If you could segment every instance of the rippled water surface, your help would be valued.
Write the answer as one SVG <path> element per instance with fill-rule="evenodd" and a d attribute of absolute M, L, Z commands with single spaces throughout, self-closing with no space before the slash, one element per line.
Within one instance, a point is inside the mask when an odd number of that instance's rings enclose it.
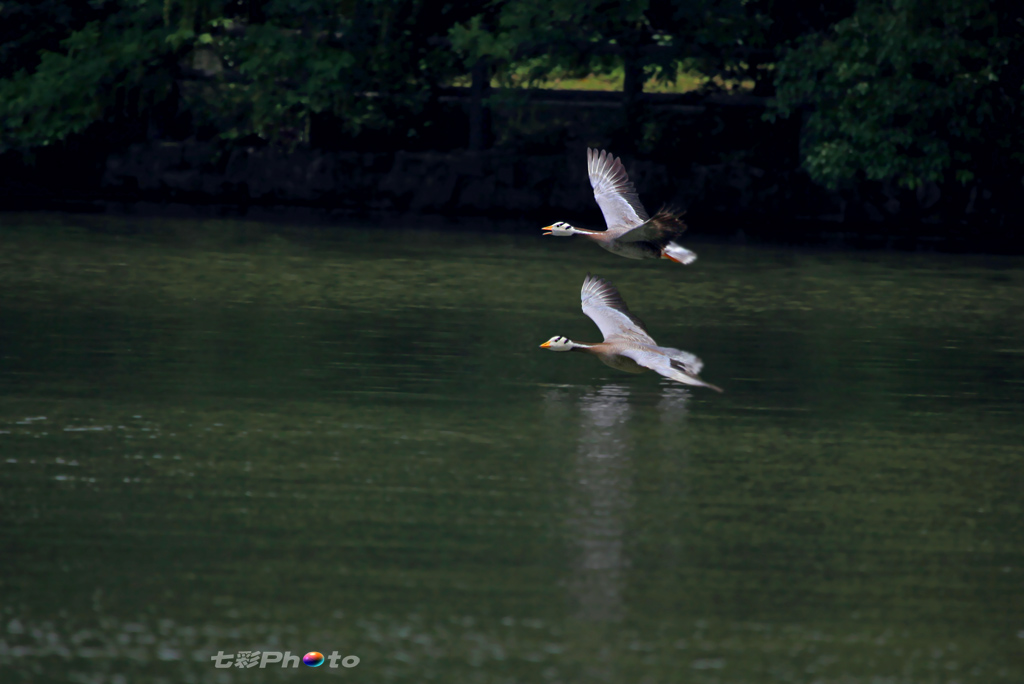
<path fill-rule="evenodd" d="M 696 243 L 695 266 L 626 261 L 578 241 L 542 239 L 537 226 L 493 232 L 469 222 L 444 230 L 338 222 L 315 229 L 255 222 L 0 214 L 0 682 L 269 682 L 328 677 L 367 682 L 1015 683 L 1024 681 L 1024 264 L 1022 258 L 808 250 Z M 579 288 L 588 270 L 611 279 L 660 343 L 693 351 L 705 360 L 704 378 L 726 389 L 722 395 L 647 375 L 621 374 L 584 355 L 547 353 L 537 346 L 555 334 L 596 342 L 598 330 L 579 310 Z M 220 652 L 314 651 L 359 657 L 354 668 L 216 668 L 210 658 Z"/>

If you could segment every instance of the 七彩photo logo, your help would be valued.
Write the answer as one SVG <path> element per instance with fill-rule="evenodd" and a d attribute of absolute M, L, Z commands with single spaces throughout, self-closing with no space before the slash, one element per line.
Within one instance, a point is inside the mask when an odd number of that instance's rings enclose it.
<path fill-rule="evenodd" d="M 280 663 L 281 668 L 298 668 L 300 656 L 293 654 L 289 651 L 282 652 L 276 651 L 240 651 L 234 654 L 228 654 L 221 651 L 210 658 L 216 668 L 262 668 Z M 327 662 L 329 668 L 336 668 L 340 666 L 346 668 L 352 668 L 358 665 L 361 659 L 353 655 L 342 656 L 337 651 L 333 651 L 326 657 L 318 651 L 311 651 L 302 656 L 301 661 L 309 667 L 318 667 Z"/>

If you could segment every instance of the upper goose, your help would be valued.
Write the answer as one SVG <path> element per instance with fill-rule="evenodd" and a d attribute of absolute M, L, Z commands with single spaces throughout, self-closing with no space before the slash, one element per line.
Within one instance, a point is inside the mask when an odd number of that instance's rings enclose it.
<path fill-rule="evenodd" d="M 702 361 L 693 354 L 673 348 L 658 346 L 647 332 L 643 323 L 632 314 L 614 286 L 606 280 L 588 274 L 581 290 L 582 311 L 597 325 L 604 337 L 604 342 L 595 344 L 579 343 L 557 335 L 540 346 L 553 351 L 581 351 L 595 355 L 608 366 L 629 372 L 638 373 L 651 369 L 666 377 L 684 384 L 707 387 L 719 392 L 724 391 L 718 387 L 703 381 L 698 377 L 703 365 Z"/>
<path fill-rule="evenodd" d="M 576 228 L 565 222 L 558 222 L 543 228 L 550 235 L 559 236 L 584 235 L 612 253 L 632 259 L 664 258 L 683 264 L 691 264 L 698 255 L 673 241 L 687 229 L 678 213 L 663 209 L 650 218 L 639 200 L 634 186 L 629 180 L 621 160 L 608 153 L 588 148 L 588 170 L 595 197 L 607 224 L 607 231 L 596 231 Z"/>

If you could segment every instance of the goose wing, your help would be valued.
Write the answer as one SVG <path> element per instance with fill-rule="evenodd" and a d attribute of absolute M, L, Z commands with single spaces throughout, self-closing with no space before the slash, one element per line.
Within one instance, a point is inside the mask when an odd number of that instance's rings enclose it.
<path fill-rule="evenodd" d="M 652 345 L 654 341 L 646 331 L 644 324 L 629 311 L 626 304 L 617 290 L 611 283 L 601 278 L 588 274 L 581 290 L 581 302 L 583 311 L 598 327 L 606 340 L 615 336 L 624 337 Z"/>
<path fill-rule="evenodd" d="M 673 348 L 659 347 L 658 350 L 666 355 L 669 359 L 669 364 L 672 368 L 693 376 L 697 376 L 703 368 L 703 363 L 701 359 L 692 353 Z"/>
<path fill-rule="evenodd" d="M 640 201 L 634 186 L 629 180 L 621 160 L 606 152 L 588 148 L 588 171 L 591 184 L 594 190 L 595 199 L 601 210 L 609 229 L 616 229 L 638 227 L 650 219 Z"/>
<path fill-rule="evenodd" d="M 619 242 L 637 242 L 642 241 L 651 242 L 662 245 L 680 236 L 688 228 L 681 218 L 681 213 L 668 209 L 663 209 L 657 212 L 655 216 L 618 237 Z"/>
<path fill-rule="evenodd" d="M 723 389 L 699 379 L 698 375 L 703 366 L 701 360 L 694 355 L 677 349 L 658 347 L 645 347 L 637 345 L 621 349 L 618 353 L 635 361 L 638 365 L 652 370 L 674 381 L 689 385 L 706 387 L 721 393 Z"/>

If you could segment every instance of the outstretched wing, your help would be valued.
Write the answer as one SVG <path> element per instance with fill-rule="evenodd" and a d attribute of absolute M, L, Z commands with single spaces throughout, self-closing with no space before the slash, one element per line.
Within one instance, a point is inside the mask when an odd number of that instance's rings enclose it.
<path fill-rule="evenodd" d="M 681 213 L 667 208 L 663 208 L 647 221 L 618 237 L 619 242 L 652 242 L 661 246 L 681 235 L 688 228 L 681 218 Z"/>
<path fill-rule="evenodd" d="M 614 336 L 624 336 L 648 344 L 655 345 L 654 341 L 646 331 L 644 324 L 629 311 L 627 306 L 615 287 L 604 279 L 588 274 L 581 290 L 581 302 L 583 311 L 598 327 L 606 340 Z"/>
<path fill-rule="evenodd" d="M 634 227 L 644 224 L 649 218 L 639 199 L 633 184 L 629 180 L 621 160 L 604 151 L 600 151 L 588 148 L 588 171 L 591 184 L 594 190 L 595 199 L 601 210 L 609 229 L 614 229 Z"/>
<path fill-rule="evenodd" d="M 706 387 L 721 393 L 723 389 L 702 380 L 697 376 L 704 364 L 695 355 L 675 349 L 667 348 L 654 348 L 648 349 L 635 347 L 621 350 L 620 355 L 630 358 L 642 367 L 648 368 L 674 381 L 689 385 Z"/>
<path fill-rule="evenodd" d="M 690 375 L 695 376 L 699 375 L 703 367 L 703 363 L 701 359 L 692 353 L 672 348 L 661 348 L 662 351 L 667 351 L 671 357 L 670 366 L 675 369 Z"/>

